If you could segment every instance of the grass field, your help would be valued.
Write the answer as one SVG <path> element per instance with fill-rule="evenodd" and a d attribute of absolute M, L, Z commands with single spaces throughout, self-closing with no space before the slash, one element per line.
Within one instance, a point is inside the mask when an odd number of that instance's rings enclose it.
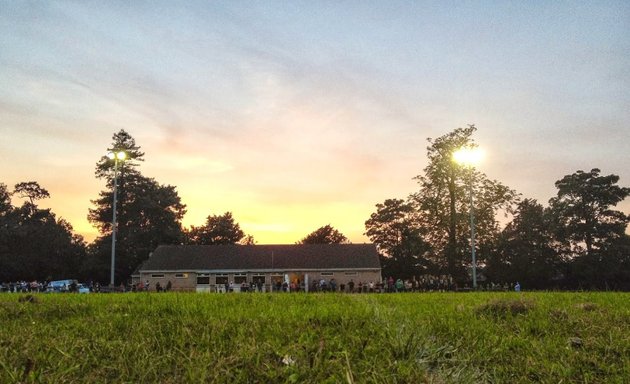
<path fill-rule="evenodd" d="M 33 301 L 24 301 L 24 295 L 0 294 L 0 383 L 32 382 L 53 383 L 75 382 L 184 383 L 470 383 L 490 382 L 495 383 L 630 383 L 630 293 L 445 293 L 365 295 L 332 294 L 137 294 L 74 295 L 70 294 L 35 295 Z"/>

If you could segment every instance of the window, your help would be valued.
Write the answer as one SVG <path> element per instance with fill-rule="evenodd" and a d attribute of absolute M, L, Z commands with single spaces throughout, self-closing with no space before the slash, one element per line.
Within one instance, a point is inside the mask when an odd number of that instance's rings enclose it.
<path fill-rule="evenodd" d="M 210 279 L 209 274 L 199 274 L 197 277 L 197 285 L 209 285 L 210 283 Z"/>
<path fill-rule="evenodd" d="M 164 274 L 152 274 L 151 277 L 154 278 L 164 278 Z"/>
<path fill-rule="evenodd" d="M 176 275 L 175 273 L 175 278 L 188 278 L 188 273 L 177 273 Z"/>
<path fill-rule="evenodd" d="M 246 282 L 247 281 L 247 277 L 246 274 L 235 274 L 234 277 L 234 283 L 237 284 L 241 284 Z"/>
<path fill-rule="evenodd" d="M 356 272 L 345 272 L 345 275 L 348 276 L 356 276 L 359 274 Z"/>
<path fill-rule="evenodd" d="M 255 284 L 265 284 L 266 280 L 266 279 L 264 275 L 256 275 L 252 276 L 252 282 Z"/>
<path fill-rule="evenodd" d="M 218 285 L 223 285 L 228 284 L 228 275 L 226 274 L 217 274 L 215 280 L 215 284 Z"/>

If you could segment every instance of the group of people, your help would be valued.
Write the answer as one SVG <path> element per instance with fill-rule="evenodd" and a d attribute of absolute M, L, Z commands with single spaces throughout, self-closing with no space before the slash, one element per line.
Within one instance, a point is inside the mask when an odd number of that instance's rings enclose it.
<path fill-rule="evenodd" d="M 389 293 L 412 292 L 450 291 L 456 290 L 456 285 L 451 276 L 447 275 L 437 276 L 426 275 L 418 277 L 413 277 L 410 279 L 395 278 L 391 276 L 380 281 L 374 282 L 373 281 L 356 283 L 352 280 L 347 284 L 340 284 L 340 291 L 352 293 Z"/>
<path fill-rule="evenodd" d="M 468 285 L 458 286 L 451 275 L 423 275 L 421 276 L 415 276 L 409 279 L 395 278 L 391 276 L 377 282 L 371 281 L 368 282 L 362 281 L 355 282 L 352 278 L 348 283 L 338 283 L 333 277 L 329 280 L 324 279 L 314 280 L 309 284 L 309 292 L 334 292 L 357 293 L 388 293 L 411 292 L 430 292 L 463 291 L 472 289 Z M 305 291 L 304 283 L 297 280 L 290 283 L 284 282 L 276 282 L 273 287 L 273 291 L 294 292 Z M 521 287 L 518 282 L 514 284 L 505 284 L 485 283 L 478 286 L 478 290 L 506 291 L 511 290 L 520 291 Z"/>
<path fill-rule="evenodd" d="M 447 275 L 437 276 L 425 275 L 420 277 L 415 277 L 404 280 L 400 278 L 395 279 L 391 276 L 381 281 L 360 281 L 356 282 L 352 279 L 346 283 L 338 283 L 334 277 L 329 280 L 322 278 L 318 280 L 316 279 L 311 281 L 308 288 L 309 292 L 334 292 L 357 293 L 386 293 L 409 292 L 455 291 L 457 287 L 451 276 Z M 272 285 L 273 291 L 292 292 L 296 292 L 305 291 L 305 283 L 299 280 L 295 280 L 291 282 L 287 282 L 277 281 Z"/>
<path fill-rule="evenodd" d="M 0 286 L 0 292 L 17 293 L 28 293 L 45 292 L 48 284 L 48 282 L 44 282 L 34 281 L 30 282 L 24 281 L 17 281 L 15 282 L 3 282 Z"/>
<path fill-rule="evenodd" d="M 124 292 L 128 291 L 135 292 L 150 291 L 151 289 L 149 279 L 144 282 L 140 281 L 140 282 L 130 285 L 132 286 L 127 287 L 121 284 L 121 291 Z M 172 290 L 172 284 L 170 280 L 163 287 L 160 282 L 156 282 L 155 287 L 155 292 L 166 292 Z"/>
<path fill-rule="evenodd" d="M 404 280 L 400 278 L 395 279 L 391 276 L 380 281 L 356 282 L 352 279 L 346 283 L 338 283 L 335 278 L 312 280 L 308 288 L 309 292 L 375 293 L 422 292 L 431 292 L 458 291 L 458 286 L 450 275 L 435 276 L 431 275 L 423 275 Z M 0 284 L 0 292 L 17 293 L 27 293 L 46 292 L 48 282 L 31 281 L 19 281 Z M 240 284 L 230 283 L 225 283 L 223 292 L 232 292 L 237 290 L 241 292 L 265 292 L 263 281 L 255 281 L 250 284 L 246 282 Z M 291 282 L 284 281 L 277 281 L 272 284 L 271 290 L 277 292 L 302 292 L 306 291 L 305 283 L 299 279 Z M 520 291 L 521 287 L 519 283 L 511 284 L 496 284 L 491 282 L 478 285 L 478 290 L 505 291 L 511 290 Z M 139 292 L 152 290 L 149 281 L 141 282 L 127 286 L 121 284 L 119 291 L 124 292 L 130 291 Z M 159 292 L 166 292 L 172 290 L 172 284 L 170 280 L 163 286 L 157 281 L 153 290 Z M 88 286 L 91 292 L 100 292 L 101 288 L 98 282 L 94 283 L 90 282 Z M 65 291 L 74 291 L 68 287 Z M 464 290 L 471 289 L 467 287 L 463 287 Z"/>

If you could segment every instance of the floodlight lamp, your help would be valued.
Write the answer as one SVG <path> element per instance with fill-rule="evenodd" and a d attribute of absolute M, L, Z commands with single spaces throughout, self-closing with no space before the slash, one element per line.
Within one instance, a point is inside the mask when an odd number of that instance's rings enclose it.
<path fill-rule="evenodd" d="M 107 153 L 107 157 L 111 160 L 125 160 L 127 156 L 125 152 L 124 151 L 120 151 L 118 152 L 109 152 Z"/>
<path fill-rule="evenodd" d="M 462 147 L 453 153 L 453 159 L 459 164 L 466 166 L 473 166 L 479 163 L 483 156 L 483 152 L 479 148 L 475 147 Z"/>

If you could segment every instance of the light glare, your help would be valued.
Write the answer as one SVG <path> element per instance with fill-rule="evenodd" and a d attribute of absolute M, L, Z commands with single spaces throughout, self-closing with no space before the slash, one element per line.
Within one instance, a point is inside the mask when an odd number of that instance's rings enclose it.
<path fill-rule="evenodd" d="M 126 153 L 123 151 L 119 151 L 121 152 L 109 152 L 107 153 L 107 157 L 112 160 L 116 159 L 119 160 L 125 160 L 126 158 Z"/>
<path fill-rule="evenodd" d="M 473 166 L 477 164 L 482 160 L 483 156 L 483 152 L 479 148 L 475 147 L 463 147 L 453 153 L 453 159 L 459 164 L 467 166 Z"/>

